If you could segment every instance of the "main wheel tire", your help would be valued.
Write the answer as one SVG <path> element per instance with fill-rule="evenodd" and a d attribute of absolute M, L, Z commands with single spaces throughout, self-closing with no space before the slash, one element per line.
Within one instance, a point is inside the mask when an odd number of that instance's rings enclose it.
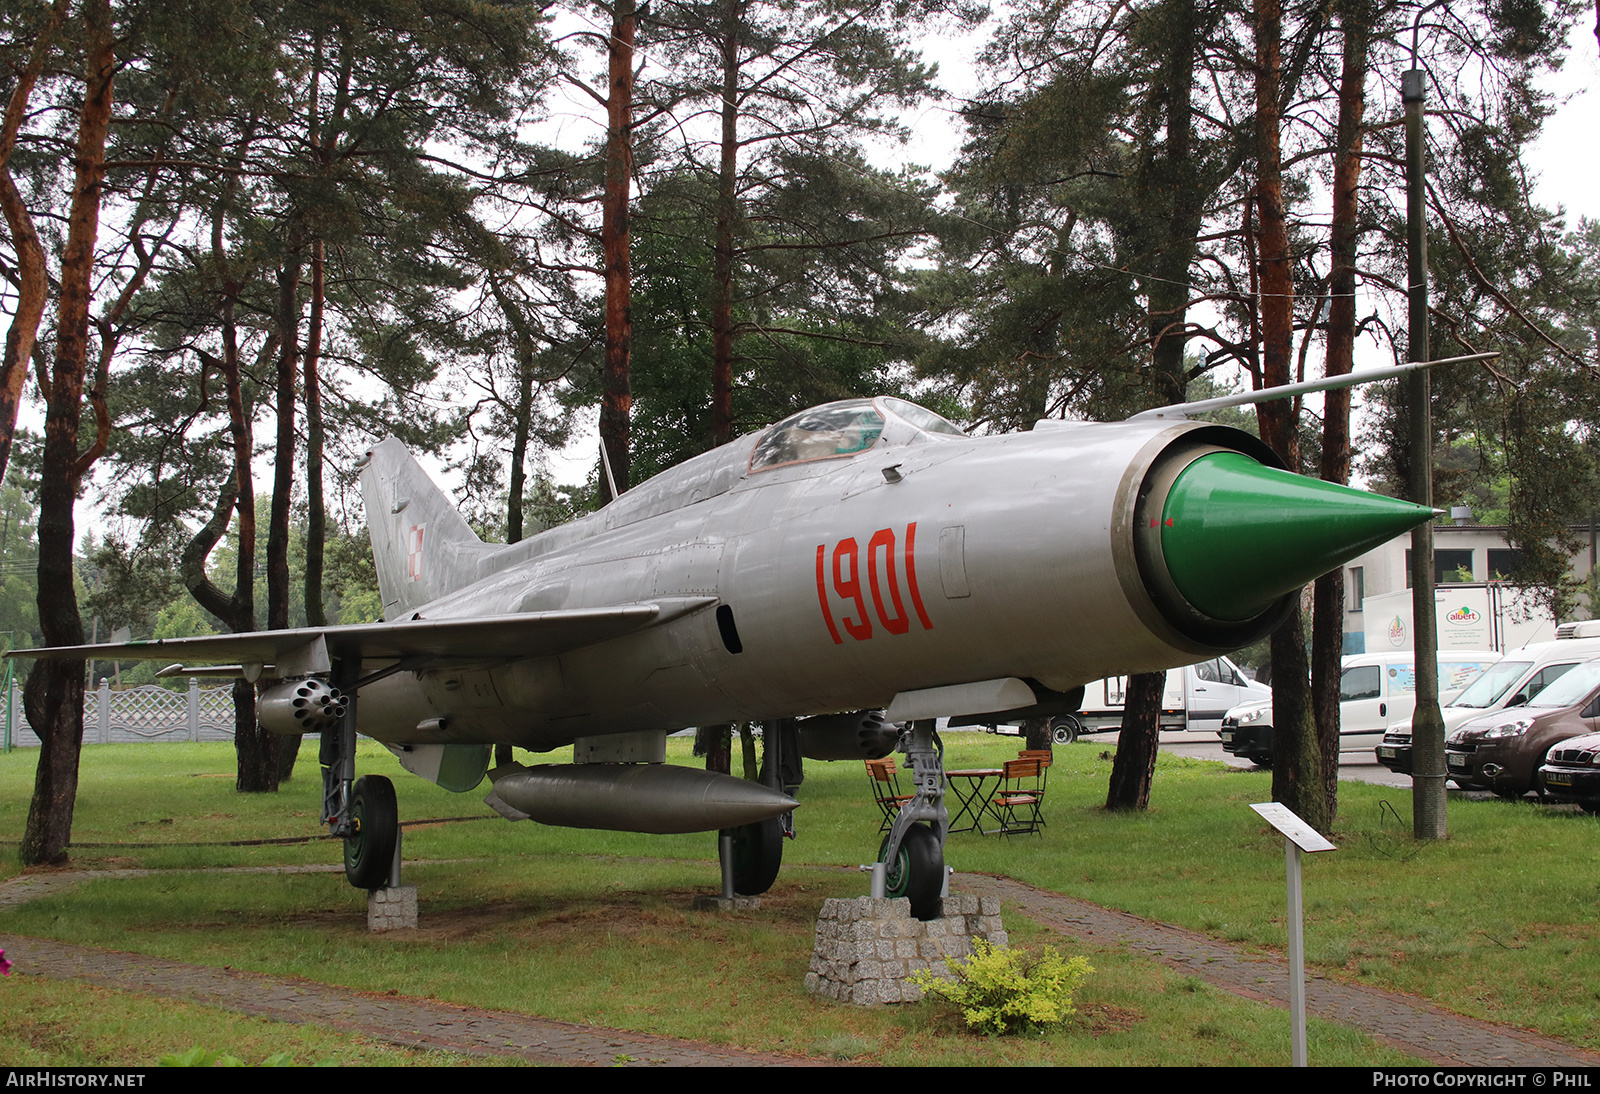
<path fill-rule="evenodd" d="M 1053 743 L 1059 745 L 1071 744 L 1077 740 L 1079 735 L 1082 731 L 1082 726 L 1078 719 L 1069 715 L 1054 718 L 1051 727 L 1051 734 Z"/>
<path fill-rule="evenodd" d="M 1245 755 L 1247 759 L 1258 767 L 1265 769 L 1271 769 L 1273 762 L 1273 755 L 1269 752 L 1258 752 Z"/>
<path fill-rule="evenodd" d="M 920 921 L 938 918 L 942 910 L 941 894 L 944 881 L 944 862 L 938 837 L 929 826 L 918 822 L 909 828 L 901 842 L 895 862 L 888 864 L 886 891 L 891 898 L 909 897 L 911 914 Z M 880 849 L 880 862 L 888 842 L 887 837 Z"/>
<path fill-rule="evenodd" d="M 1515 788 L 1503 787 L 1492 787 L 1492 792 L 1497 798 L 1507 801 L 1517 801 L 1521 799 L 1526 792 Z"/>
<path fill-rule="evenodd" d="M 780 818 L 770 819 L 732 829 L 734 890 L 738 895 L 755 896 L 767 892 L 775 882 L 781 868 L 783 845 L 783 833 Z"/>
<path fill-rule="evenodd" d="M 1600 800 L 1589 799 L 1578 802 L 1580 808 L 1585 814 L 1594 815 L 1600 814 Z"/>
<path fill-rule="evenodd" d="M 399 832 L 398 811 L 393 784 L 387 777 L 369 775 L 358 778 L 353 785 L 350 806 L 355 832 L 345 838 L 344 849 L 346 877 L 353 887 L 370 890 L 384 887 L 389 878 Z"/>

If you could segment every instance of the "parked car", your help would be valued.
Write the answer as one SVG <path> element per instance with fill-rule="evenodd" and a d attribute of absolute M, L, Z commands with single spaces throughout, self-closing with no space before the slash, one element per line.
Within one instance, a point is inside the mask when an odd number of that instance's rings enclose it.
<path fill-rule="evenodd" d="M 1539 771 L 1537 788 L 1545 798 L 1558 802 L 1575 802 L 1586 812 L 1592 814 L 1600 813 L 1600 733 L 1593 733 L 1565 740 L 1550 748 Z"/>
<path fill-rule="evenodd" d="M 1415 704 L 1414 655 L 1409 650 L 1345 656 L 1340 686 L 1341 700 L 1340 752 L 1364 750 L 1374 747 L 1394 716 L 1409 715 Z M 1272 765 L 1273 712 L 1270 700 L 1242 704 L 1226 712 L 1219 735 L 1225 751 L 1245 757 L 1260 766 Z M 1441 698 L 1451 699 L 1501 657 L 1492 651 L 1440 650 L 1438 665 Z"/>
<path fill-rule="evenodd" d="M 1461 787 L 1492 790 L 1496 795 L 1513 800 L 1536 788 L 1538 772 L 1552 746 L 1569 739 L 1600 730 L 1600 659 L 1592 660 L 1572 669 L 1525 704 L 1474 718 L 1453 731 L 1446 740 L 1446 772 Z"/>
<path fill-rule="evenodd" d="M 1600 654 L 1600 620 L 1562 624 L 1556 641 L 1531 644 L 1508 652 L 1503 659 L 1489 668 L 1454 700 L 1441 708 L 1446 735 L 1471 719 L 1493 711 L 1522 705 L 1572 668 Z M 1391 724 L 1375 751 L 1379 763 L 1400 774 L 1411 774 L 1411 721 L 1409 717 Z"/>

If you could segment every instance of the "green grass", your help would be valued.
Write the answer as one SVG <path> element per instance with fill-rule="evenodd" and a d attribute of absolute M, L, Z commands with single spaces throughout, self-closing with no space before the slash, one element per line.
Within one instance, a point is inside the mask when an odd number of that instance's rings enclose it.
<path fill-rule="evenodd" d="M 287 1053 L 294 1065 L 381 1066 L 449 1065 L 504 1062 L 498 1058 L 480 1058 L 408 1049 L 307 1025 L 296 1025 L 242 1016 L 213 1007 L 162 1000 L 154 1005 L 148 997 L 89 985 L 13 975 L 0 988 L 0 1059 L 9 1067 L 52 1066 L 79 1067 L 155 1067 L 163 1055 L 181 1053 L 196 1045 L 235 1056 L 246 1064 L 257 1064 L 276 1053 Z"/>
<path fill-rule="evenodd" d="M 936 1005 L 869 1011 L 811 1000 L 801 985 L 820 899 L 865 893 L 865 877 L 845 868 L 873 858 L 878 820 L 859 764 L 809 764 L 799 824 L 779 885 L 758 914 L 708 917 L 687 911 L 690 896 L 717 886 L 712 838 L 573 831 L 488 819 L 413 827 L 406 831 L 407 880 L 420 886 L 423 928 L 397 936 L 365 932 L 363 898 L 336 874 L 171 873 L 143 879 L 99 881 L 4 912 L 7 931 L 496 1008 L 781 1051 L 882 1062 L 1283 1063 L 1288 1019 L 1124 952 L 1083 949 L 1098 971 L 1080 995 L 1080 1016 L 1062 1032 L 1030 1041 L 974 1039 Z M 1448 842 L 1419 845 L 1410 839 L 1408 792 L 1345 783 L 1335 852 L 1306 859 L 1308 960 L 1335 977 L 1420 993 L 1458 1012 L 1531 1028 L 1595 1048 L 1596 969 L 1594 818 L 1527 804 L 1453 801 Z M 992 872 L 1264 949 L 1284 944 L 1283 844 L 1247 806 L 1270 797 L 1270 777 L 1163 755 L 1148 813 L 1116 816 L 1101 809 L 1110 766 L 1093 740 L 1056 750 L 1045 835 L 1004 840 L 958 833 L 947 850 L 956 869 Z M 227 840 L 314 836 L 319 832 L 313 747 L 303 752 L 299 777 L 277 795 L 236 795 L 228 745 L 154 744 L 86 747 L 72 858 L 78 866 L 213 867 L 337 863 L 337 842 L 257 847 L 195 846 Z M 476 794 L 454 796 L 401 771 L 386 751 L 364 743 L 358 766 L 394 777 L 403 819 L 490 816 Z M 0 756 L 0 838 L 15 844 L 24 824 L 35 753 Z M 1403 1059 L 1340 1027 L 1313 1025 L 1313 1060 L 1364 1065 Z M 1018 747 L 1014 738 L 949 734 L 950 766 L 993 765 Z M 1048 936 L 1012 912 L 1007 926 L 1022 944 Z M 686 741 L 672 740 L 672 760 L 688 762 Z"/>

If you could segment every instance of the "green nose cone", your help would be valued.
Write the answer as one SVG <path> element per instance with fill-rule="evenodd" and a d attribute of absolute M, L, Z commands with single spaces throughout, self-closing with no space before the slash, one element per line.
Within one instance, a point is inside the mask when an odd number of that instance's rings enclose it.
<path fill-rule="evenodd" d="M 1191 605 L 1217 620 L 1238 621 L 1253 618 L 1288 593 L 1367 550 L 1431 518 L 1432 509 L 1271 468 L 1238 453 L 1222 452 L 1202 456 L 1185 469 L 1171 486 L 1162 515 L 1161 544 L 1166 567 L 1174 583 Z"/>

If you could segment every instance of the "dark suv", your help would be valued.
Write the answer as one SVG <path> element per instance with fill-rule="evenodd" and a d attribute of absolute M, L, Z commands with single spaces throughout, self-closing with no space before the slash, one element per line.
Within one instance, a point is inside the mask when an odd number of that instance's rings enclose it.
<path fill-rule="evenodd" d="M 1600 732 L 1568 739 L 1551 748 L 1539 773 L 1541 793 L 1549 799 L 1560 802 L 1577 802 L 1585 812 L 1592 814 L 1600 813 Z"/>
<path fill-rule="evenodd" d="M 1490 790 L 1504 798 L 1516 798 L 1536 788 L 1538 771 L 1552 745 L 1600 729 L 1600 658 L 1574 668 L 1523 706 L 1509 708 L 1470 720 L 1450 734 L 1446 743 L 1447 774 L 1462 787 Z"/>

